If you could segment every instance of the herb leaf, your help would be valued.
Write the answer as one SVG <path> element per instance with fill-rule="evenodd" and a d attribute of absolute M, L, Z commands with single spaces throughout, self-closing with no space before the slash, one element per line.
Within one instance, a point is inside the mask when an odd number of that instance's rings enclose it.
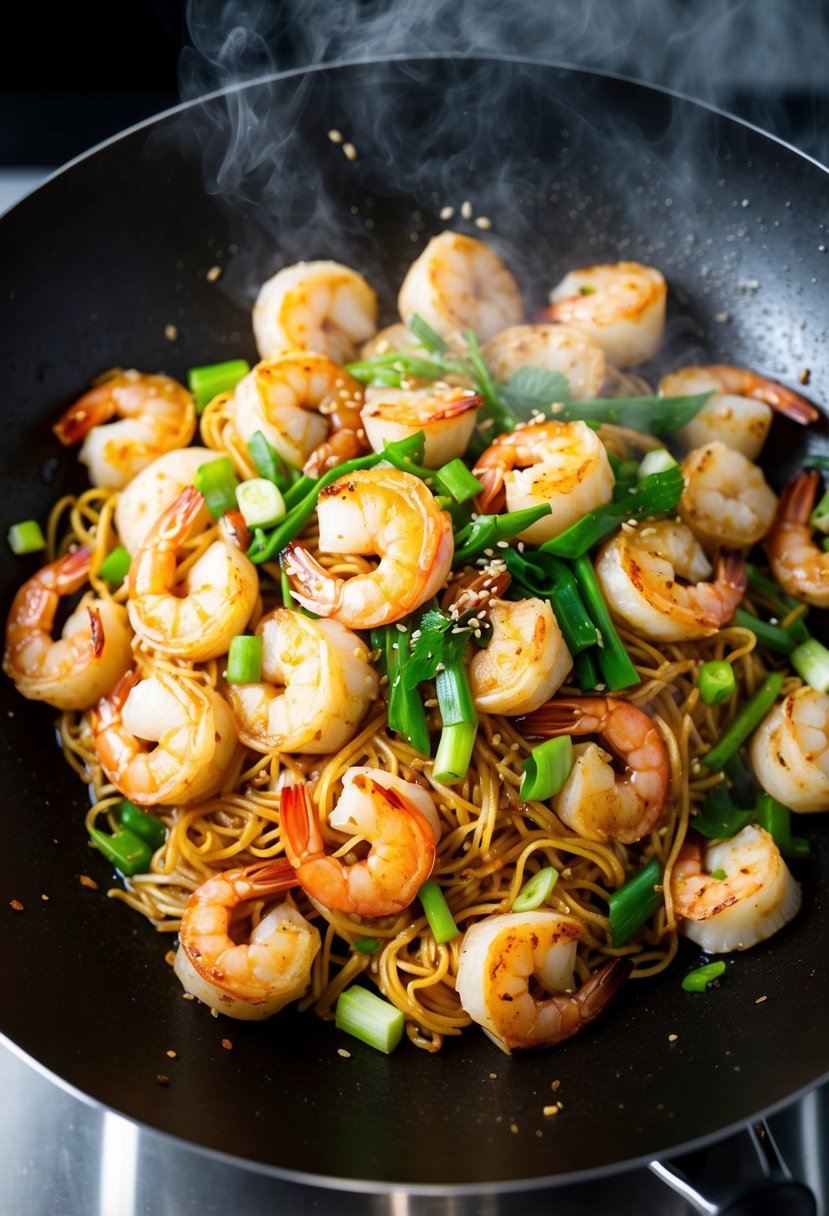
<path fill-rule="evenodd" d="M 526 366 L 518 369 L 503 383 L 499 386 L 500 397 L 516 414 L 521 421 L 526 421 L 535 413 L 542 413 L 549 418 L 553 417 L 552 403 L 567 403 L 572 399 L 568 380 L 562 373 L 533 366 Z"/>

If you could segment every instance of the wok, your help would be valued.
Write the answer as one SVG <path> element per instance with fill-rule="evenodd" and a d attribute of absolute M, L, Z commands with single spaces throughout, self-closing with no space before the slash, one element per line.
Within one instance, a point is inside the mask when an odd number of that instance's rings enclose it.
<path fill-rule="evenodd" d="M 129 132 L 68 166 L 0 222 L 0 277 L 5 347 L 2 462 L 5 522 L 39 516 L 79 477 L 73 456 L 59 452 L 49 425 L 97 372 L 117 364 L 184 376 L 189 366 L 254 354 L 248 311 L 255 288 L 279 266 L 299 258 L 336 257 L 362 270 L 377 288 L 389 319 L 404 268 L 442 224 L 439 209 L 469 200 L 493 225 L 491 238 L 517 273 L 531 308 L 569 266 L 628 257 L 659 264 L 672 287 L 665 365 L 694 358 L 738 362 L 794 384 L 808 367 L 816 399 L 829 378 L 829 283 L 824 255 L 827 178 L 822 168 L 754 129 L 679 97 L 614 77 L 563 67 L 494 59 L 423 58 L 349 64 L 264 80 L 198 101 Z M 829 1073 L 826 881 L 829 857 L 825 817 L 810 817 L 813 857 L 797 866 L 805 904 L 793 925 L 734 961 L 719 989 L 701 998 L 680 991 L 680 977 L 699 957 L 689 946 L 669 973 L 627 987 L 599 1024 L 551 1052 L 505 1057 L 474 1029 L 433 1057 L 404 1045 L 388 1058 L 339 1035 L 331 1025 L 286 1011 L 262 1026 L 213 1019 L 203 1006 L 185 1000 L 164 955 L 172 942 L 104 894 L 114 877 L 103 857 L 88 849 L 83 824 L 85 791 L 56 754 L 50 709 L 21 700 L 5 679 L 0 686 L 4 730 L 0 761 L 3 832 L 0 1029 L 9 1042 L 66 1087 L 159 1131 L 283 1176 L 362 1188 L 440 1189 L 553 1184 L 616 1169 L 706 1140 L 782 1104 Z M 779 421 L 768 446 L 770 478 L 778 488 L 807 451 L 827 447 L 823 425 L 808 433 Z M 38 561 L 14 558 L 2 547 L 3 603 Z M 326 135 L 338 128 L 358 149 L 353 163 Z M 543 1115 L 555 1079 L 564 1109 L 554 1122 Z"/>

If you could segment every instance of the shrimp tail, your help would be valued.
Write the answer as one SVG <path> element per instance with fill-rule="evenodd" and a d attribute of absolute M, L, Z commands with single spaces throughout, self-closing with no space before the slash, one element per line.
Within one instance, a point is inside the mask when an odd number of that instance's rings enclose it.
<path fill-rule="evenodd" d="M 103 385 L 98 385 L 84 394 L 67 409 L 51 430 L 65 447 L 73 446 L 85 437 L 92 428 L 111 419 L 115 411 L 114 401 L 109 393 L 103 390 Z"/>
<path fill-rule="evenodd" d="M 95 658 L 99 658 L 103 651 L 105 643 L 105 634 L 102 620 L 100 612 L 97 608 L 89 607 L 88 611 L 90 619 L 90 626 L 92 650 Z"/>
<path fill-rule="evenodd" d="M 244 879 L 236 882 L 237 893 L 243 901 L 260 898 L 266 899 L 277 892 L 298 885 L 298 881 L 294 867 L 287 858 L 280 857 L 266 860 L 260 863 L 252 865 L 244 870 Z"/>
<path fill-rule="evenodd" d="M 299 866 L 308 855 L 322 853 L 323 849 L 323 840 L 308 788 L 303 783 L 284 787 L 281 797 L 280 815 L 287 857 L 293 867 Z"/>
<path fill-rule="evenodd" d="M 138 669 L 134 668 L 124 673 L 109 693 L 101 699 L 94 714 L 94 731 L 96 735 L 104 733 L 119 720 L 124 705 L 131 690 L 140 680 Z"/>
<path fill-rule="evenodd" d="M 629 958 L 615 957 L 610 960 L 584 983 L 575 995 L 574 1000 L 579 1008 L 579 1022 L 576 1027 L 574 1033 L 584 1025 L 595 1019 L 616 996 L 633 969 L 633 962 Z"/>
<path fill-rule="evenodd" d="M 804 470 L 790 480 L 783 491 L 778 502 L 777 518 L 780 522 L 805 526 L 808 522 L 814 507 L 815 500 L 821 480 L 820 475 L 816 470 Z"/>
<path fill-rule="evenodd" d="M 291 541 L 280 554 L 279 559 L 281 567 L 289 577 L 296 599 L 305 607 L 321 616 L 330 616 L 335 610 L 341 580 L 333 576 L 323 567 L 297 541 Z"/>
<path fill-rule="evenodd" d="M 744 554 L 740 551 L 724 547 L 719 550 L 716 561 L 716 569 L 715 578 L 718 585 L 727 587 L 742 598 L 747 586 L 747 573 Z"/>
<path fill-rule="evenodd" d="M 600 724 L 606 715 L 606 706 L 603 698 L 585 698 L 581 700 L 573 698 L 558 698 L 541 706 L 537 709 L 516 719 L 516 725 L 520 731 L 529 737 L 547 738 L 567 734 L 589 733 L 600 728 Z M 592 712 L 584 707 L 591 702 L 595 703 L 596 712 Z"/>
<path fill-rule="evenodd" d="M 483 488 L 476 498 L 475 502 L 477 511 L 482 514 L 487 513 L 496 514 L 500 512 L 504 505 L 506 497 L 503 469 L 494 465 L 482 466 L 478 465 L 473 471 L 473 475 L 480 481 Z"/>

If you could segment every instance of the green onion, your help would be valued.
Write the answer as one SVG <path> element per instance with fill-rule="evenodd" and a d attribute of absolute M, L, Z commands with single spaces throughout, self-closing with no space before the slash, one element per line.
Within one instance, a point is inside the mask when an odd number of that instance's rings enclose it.
<path fill-rule="evenodd" d="M 699 671 L 697 681 L 701 700 L 707 705 L 718 705 L 729 699 L 736 690 L 736 681 L 732 665 L 724 660 L 712 660 L 702 664 Z"/>
<path fill-rule="evenodd" d="M 417 314 L 414 314 L 407 324 L 407 328 L 419 341 L 426 350 L 438 354 L 448 353 L 449 347 L 445 340 Z"/>
<path fill-rule="evenodd" d="M 722 881 L 726 879 L 727 875 L 725 869 L 720 868 L 711 872 L 710 876 L 718 881 Z"/>
<path fill-rule="evenodd" d="M 300 475 L 299 472 L 282 459 L 261 430 L 257 430 L 248 442 L 247 446 L 254 464 L 260 476 L 272 482 L 283 493 L 289 489 Z"/>
<path fill-rule="evenodd" d="M 388 1002 L 356 984 L 342 992 L 338 998 L 335 1013 L 335 1027 L 388 1055 L 400 1043 L 404 1029 L 404 1014 Z"/>
<path fill-rule="evenodd" d="M 588 557 L 582 555 L 573 562 L 572 567 L 582 595 L 599 634 L 600 638 L 595 657 L 608 688 L 615 691 L 638 684 L 641 680 L 614 626 L 596 578 L 592 563 Z"/>
<path fill-rule="evenodd" d="M 793 836 L 791 830 L 791 810 L 765 792 L 758 797 L 756 811 L 756 818 L 759 825 L 769 832 L 783 855 L 787 857 L 800 859 L 810 856 L 810 847 L 808 839 Z"/>
<path fill-rule="evenodd" d="M 125 799 L 117 806 L 116 817 L 121 825 L 142 839 L 155 850 L 161 846 L 166 839 L 167 832 L 164 824 L 152 815 L 146 812 L 131 801 Z"/>
<path fill-rule="evenodd" d="M 442 784 L 452 784 L 463 779 L 466 774 L 471 757 L 477 731 L 477 716 L 465 666 L 461 655 L 447 656 L 445 666 L 434 676 L 438 706 L 442 720 L 442 731 L 434 762 L 433 777 Z"/>
<path fill-rule="evenodd" d="M 128 551 L 122 546 L 118 546 L 109 553 L 102 563 L 98 571 L 99 577 L 114 586 L 119 586 L 126 577 L 129 572 L 131 564 L 131 557 Z"/>
<path fill-rule="evenodd" d="M 757 787 L 753 775 L 748 771 L 738 751 L 723 766 L 722 770 L 728 781 L 732 797 L 743 807 L 753 805 L 756 797 Z"/>
<path fill-rule="evenodd" d="M 720 771 L 724 765 L 738 750 L 758 726 L 774 704 L 782 689 L 783 676 L 776 672 L 772 672 L 753 696 L 742 705 L 718 742 L 702 758 L 703 763 L 712 771 Z"/>
<path fill-rule="evenodd" d="M 595 650 L 586 650 L 574 655 L 574 670 L 577 683 L 581 692 L 590 692 L 596 689 L 601 682 L 600 674 L 594 658 Z"/>
<path fill-rule="evenodd" d="M 482 356 L 476 336 L 471 329 L 464 334 L 469 346 L 469 360 L 472 370 L 472 377 L 484 403 L 479 415 L 481 419 L 493 419 L 498 433 L 513 430 L 518 420 L 516 414 L 502 400 Z"/>
<path fill-rule="evenodd" d="M 512 911 L 521 913 L 535 910 L 541 906 L 548 898 L 554 888 L 559 876 L 558 872 L 553 866 L 546 866 L 533 875 L 522 887 L 512 904 Z"/>
<path fill-rule="evenodd" d="M 290 609 L 296 609 L 296 603 L 289 578 L 287 573 L 284 569 L 280 569 L 280 588 L 283 606 Z"/>
<path fill-rule="evenodd" d="M 262 638 L 258 636 L 240 635 L 231 639 L 228 656 L 225 680 L 231 684 L 240 684 L 257 683 L 261 680 Z"/>
<path fill-rule="evenodd" d="M 383 672 L 388 678 L 388 727 L 407 740 L 411 746 L 423 756 L 430 757 L 431 749 L 428 726 L 422 699 L 416 688 L 409 687 L 404 680 L 404 673 L 410 657 L 410 643 L 413 630 L 412 617 L 400 622 L 406 626 L 405 632 L 398 630 L 395 625 L 389 625 L 375 632 L 381 637 L 379 643 L 383 659 Z"/>
<path fill-rule="evenodd" d="M 581 597 L 576 579 L 567 563 L 562 560 L 538 551 L 521 554 L 514 549 L 508 548 L 498 552 L 508 568 L 516 591 L 521 593 L 521 598 L 534 597 L 550 600 L 553 610 L 569 651 L 574 656 L 598 642 L 598 634 Z"/>
<path fill-rule="evenodd" d="M 611 895 L 609 901 L 609 911 L 612 946 L 622 947 L 656 910 L 663 901 L 662 893 L 654 888 L 661 883 L 662 873 L 658 858 L 654 857 L 618 890 Z"/>
<path fill-rule="evenodd" d="M 468 769 L 477 733 L 477 723 L 460 722 L 456 723 L 444 724 L 439 741 L 434 762 L 432 775 L 435 781 L 447 785 L 455 784 L 464 778 Z"/>
<path fill-rule="evenodd" d="M 677 466 L 678 462 L 665 447 L 648 451 L 641 461 L 638 468 L 638 479 L 642 480 L 652 474 L 666 471 Z"/>
<path fill-rule="evenodd" d="M 748 562 L 746 568 L 748 585 L 749 589 L 763 593 L 773 601 L 780 616 L 785 616 L 787 612 L 797 605 L 798 601 L 794 598 L 787 595 L 772 577 L 768 575 L 752 563 Z"/>
<path fill-rule="evenodd" d="M 418 894 L 425 915 L 437 944 L 444 944 L 459 935 L 460 931 L 446 902 L 443 892 L 434 878 L 428 878 L 420 888 Z"/>
<path fill-rule="evenodd" d="M 480 493 L 483 487 L 479 480 L 473 475 L 460 458 L 456 458 L 446 464 L 436 471 L 435 477 L 441 487 L 459 503 L 463 503 L 473 498 Z"/>
<path fill-rule="evenodd" d="M 551 507 L 547 502 L 534 507 L 495 515 L 479 515 L 468 525 L 456 534 L 453 563 L 456 567 L 473 561 L 487 550 L 496 546 L 499 540 L 505 540 L 518 534 L 540 519 L 551 513 Z"/>
<path fill-rule="evenodd" d="M 232 391 L 238 383 L 250 370 L 249 364 L 243 358 L 194 368 L 188 371 L 188 386 L 194 397 L 197 412 L 201 413 L 207 404 L 220 393 Z"/>
<path fill-rule="evenodd" d="M 612 501 L 588 513 L 565 531 L 540 545 L 540 551 L 571 559 L 582 556 L 607 534 L 616 529 L 621 521 L 639 517 L 664 514 L 676 510 L 684 487 L 684 479 L 678 465 L 663 472 L 651 473 L 619 501 Z"/>
<path fill-rule="evenodd" d="M 352 947 L 355 951 L 366 954 L 374 954 L 381 948 L 381 940 L 373 937 L 365 937 L 353 942 Z"/>
<path fill-rule="evenodd" d="M 580 420 L 617 423 L 635 430 L 660 435 L 682 428 L 697 415 L 712 394 L 707 392 L 701 394 L 660 397 L 603 398 L 580 400 L 568 403 L 554 413 L 555 418 L 564 421 Z"/>
<path fill-rule="evenodd" d="M 823 693 L 829 692 L 829 649 L 814 638 L 810 638 L 793 649 L 789 657 L 789 661 L 794 669 L 809 686 Z"/>
<path fill-rule="evenodd" d="M 613 501 L 623 501 L 630 491 L 635 488 L 639 480 L 639 463 L 635 460 L 623 460 L 609 454 L 609 458 L 614 475 L 615 482 L 613 490 Z"/>
<path fill-rule="evenodd" d="M 810 518 L 810 523 L 811 527 L 825 533 L 829 533 L 829 490 L 827 490 L 813 511 Z"/>
<path fill-rule="evenodd" d="M 95 828 L 89 828 L 90 836 L 98 849 L 125 877 L 147 872 L 152 861 L 153 851 L 148 842 L 127 828 L 121 827 L 112 835 Z"/>
<path fill-rule="evenodd" d="M 196 472 L 194 480 L 195 487 L 203 494 L 206 507 L 214 519 L 219 519 L 227 511 L 237 510 L 236 494 L 237 480 L 230 459 L 226 457 L 221 457 L 200 466 Z"/>
<path fill-rule="evenodd" d="M 761 620 L 742 608 L 738 608 L 732 617 L 731 624 L 746 628 L 755 634 L 758 644 L 768 651 L 779 654 L 790 655 L 796 644 L 795 640 L 788 631 L 780 627 Z"/>
<path fill-rule="evenodd" d="M 570 736 L 566 735 L 552 738 L 534 747 L 530 755 L 523 762 L 524 772 L 519 791 L 521 798 L 528 801 L 544 801 L 560 792 L 572 770 L 575 760 L 572 740 Z"/>
<path fill-rule="evenodd" d="M 698 832 L 708 838 L 717 839 L 730 839 L 751 821 L 754 814 L 752 810 L 739 809 L 734 803 L 726 783 L 723 782 L 707 791 L 701 810 L 691 819 L 691 826 Z"/>
<path fill-rule="evenodd" d="M 15 523 L 8 529 L 8 543 L 15 555 L 23 555 L 40 551 L 46 547 L 46 543 L 40 524 L 35 520 L 28 520 Z"/>
<path fill-rule="evenodd" d="M 700 967 L 689 973 L 683 978 L 681 986 L 684 991 L 691 992 L 705 992 L 710 984 L 725 972 L 726 964 L 721 960 Z"/>
<path fill-rule="evenodd" d="M 257 478 L 244 481 L 236 489 L 236 501 L 244 519 L 249 528 L 269 528 L 281 521 L 286 516 L 286 506 L 281 492 L 273 482 L 264 478 Z"/>
<path fill-rule="evenodd" d="M 301 474 L 287 490 L 282 492 L 286 504 L 286 508 L 290 511 L 298 503 L 303 500 L 317 487 L 318 479 L 306 474 Z"/>

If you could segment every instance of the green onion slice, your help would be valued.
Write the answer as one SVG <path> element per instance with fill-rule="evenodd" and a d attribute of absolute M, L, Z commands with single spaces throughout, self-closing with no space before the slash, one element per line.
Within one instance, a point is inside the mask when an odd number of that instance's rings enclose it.
<path fill-rule="evenodd" d="M 720 739 L 702 758 L 703 763 L 712 771 L 720 771 L 724 765 L 737 751 L 759 725 L 774 704 L 782 689 L 783 676 L 776 672 L 772 672 L 753 696 L 743 704 Z"/>
<path fill-rule="evenodd" d="M 524 773 L 519 791 L 522 798 L 529 801 L 543 801 L 560 792 L 571 772 L 575 761 L 572 737 L 564 735 L 549 739 L 533 748 L 531 754 L 523 760 Z"/>
<path fill-rule="evenodd" d="M 532 911 L 540 907 L 548 898 L 554 888 L 559 876 L 558 870 L 551 866 L 546 866 L 540 870 L 524 884 L 513 902 L 512 907 L 512 912 L 523 912 Z"/>
<path fill-rule="evenodd" d="M 110 552 L 101 564 L 98 571 L 100 578 L 114 586 L 119 586 L 126 577 L 129 572 L 131 564 L 131 557 L 128 551 L 122 546 L 118 546 Z"/>
<path fill-rule="evenodd" d="M 189 369 L 187 378 L 189 388 L 194 397 L 197 412 L 201 413 L 207 404 L 220 393 L 232 391 L 238 383 L 251 369 L 245 359 L 237 359 Z"/>
<path fill-rule="evenodd" d="M 829 649 L 814 638 L 809 638 L 792 650 L 789 659 L 792 666 L 806 683 L 816 690 L 825 693 L 829 692 Z"/>
<path fill-rule="evenodd" d="M 663 893 L 654 889 L 661 883 L 662 873 L 658 858 L 654 857 L 618 890 L 611 895 L 609 901 L 609 914 L 613 947 L 623 946 L 663 902 Z"/>
<path fill-rule="evenodd" d="M 216 519 L 220 519 L 225 512 L 237 509 L 236 491 L 237 479 L 229 457 L 222 457 L 204 464 L 196 471 L 194 481 L 195 487 L 203 494 L 208 511 Z"/>
<path fill-rule="evenodd" d="M 266 528 L 274 526 L 286 516 L 286 507 L 282 494 L 277 486 L 271 480 L 263 478 L 245 480 L 235 489 L 236 500 L 243 517 L 249 528 L 259 527 Z"/>
<path fill-rule="evenodd" d="M 474 476 L 459 457 L 446 464 L 436 471 L 434 475 L 441 488 L 454 498 L 456 502 L 463 503 L 473 498 L 481 492 L 483 487 L 479 480 Z"/>
<path fill-rule="evenodd" d="M 388 1054 L 400 1043 L 404 1028 L 404 1014 L 386 1001 L 357 984 L 340 993 L 335 1012 L 335 1025 L 340 1029 L 381 1052 Z"/>
<path fill-rule="evenodd" d="M 355 951 L 366 954 L 374 954 L 380 949 L 381 945 L 380 939 L 372 937 L 365 937 L 353 942 L 352 947 Z"/>
<path fill-rule="evenodd" d="M 725 962 L 721 960 L 700 967 L 689 973 L 682 980 L 682 990 L 689 992 L 705 992 L 710 984 L 724 974 L 726 967 Z"/>
<path fill-rule="evenodd" d="M 148 813 L 129 800 L 124 799 L 117 807 L 116 816 L 121 826 L 127 829 L 142 839 L 154 850 L 159 848 L 165 841 L 167 833 L 165 825 L 152 815 Z"/>
<path fill-rule="evenodd" d="M 123 827 L 111 835 L 96 828 L 90 828 L 90 836 L 98 849 L 123 875 L 128 876 L 147 872 L 152 861 L 153 851 L 148 842 L 127 828 Z"/>
<path fill-rule="evenodd" d="M 707 705 L 717 705 L 730 698 L 736 690 L 736 680 L 732 665 L 724 660 L 713 660 L 702 664 L 698 676 L 698 686 L 701 699 Z"/>
<path fill-rule="evenodd" d="M 671 468 L 675 467 L 678 463 L 668 450 L 664 448 L 650 450 L 642 459 L 638 468 L 638 479 L 641 480 L 652 474 L 666 471 Z"/>
<path fill-rule="evenodd" d="M 429 878 L 421 886 L 418 894 L 425 915 L 437 944 L 443 944 L 451 940 L 460 933 L 440 887 L 434 878 Z"/>
<path fill-rule="evenodd" d="M 46 547 L 46 542 L 40 524 L 35 520 L 27 520 L 15 523 L 8 529 L 8 543 L 13 552 L 17 555 L 23 555 L 40 551 Z"/>
<path fill-rule="evenodd" d="M 226 677 L 227 683 L 236 684 L 258 683 L 261 678 L 262 640 L 260 636 L 241 635 L 231 639 L 228 655 Z"/>

